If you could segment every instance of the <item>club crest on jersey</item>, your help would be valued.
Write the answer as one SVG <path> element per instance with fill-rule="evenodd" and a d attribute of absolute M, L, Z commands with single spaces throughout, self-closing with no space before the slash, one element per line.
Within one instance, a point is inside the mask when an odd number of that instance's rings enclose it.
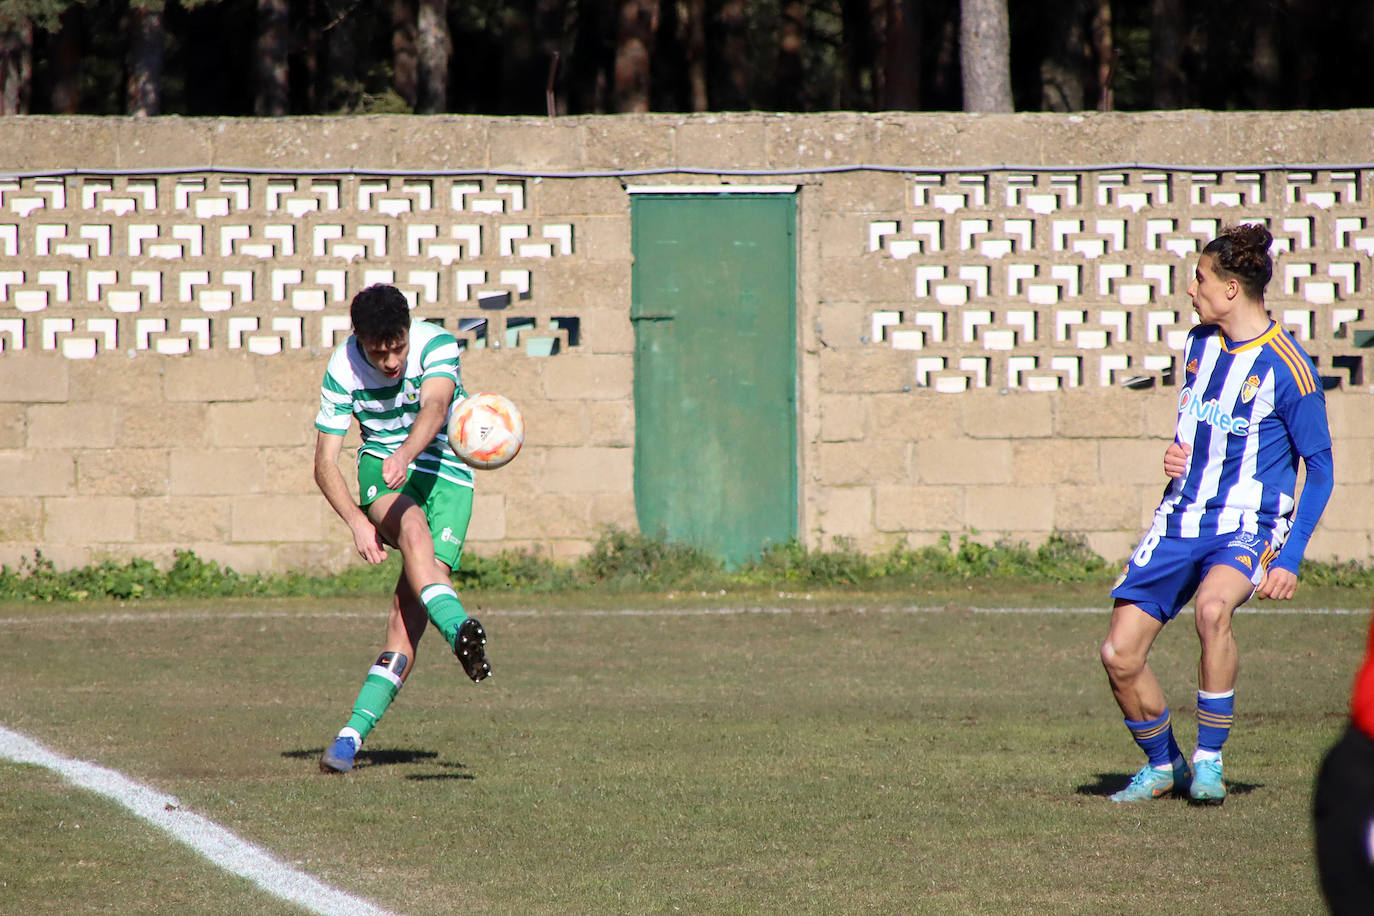
<path fill-rule="evenodd" d="M 1198 372 L 1198 360 L 1195 358 L 1187 362 L 1185 369 L 1187 374 L 1194 375 Z"/>
<path fill-rule="evenodd" d="M 1257 375 L 1250 375 L 1242 386 L 1240 395 L 1242 402 L 1248 404 L 1253 400 L 1259 390 L 1260 380 Z"/>
<path fill-rule="evenodd" d="M 1268 539 L 1258 534 L 1242 531 L 1238 531 L 1234 535 L 1226 547 L 1238 549 L 1244 553 L 1236 553 L 1235 559 L 1245 565 L 1247 569 L 1253 569 L 1251 558 L 1258 559 L 1268 546 Z"/>
<path fill-rule="evenodd" d="M 1233 416 L 1224 412 L 1216 398 L 1203 401 L 1196 395 L 1191 387 L 1185 387 L 1179 395 L 1179 415 L 1188 416 L 1217 429 L 1224 433 L 1232 433 L 1243 436 L 1249 432 L 1250 421 L 1246 418 Z"/>

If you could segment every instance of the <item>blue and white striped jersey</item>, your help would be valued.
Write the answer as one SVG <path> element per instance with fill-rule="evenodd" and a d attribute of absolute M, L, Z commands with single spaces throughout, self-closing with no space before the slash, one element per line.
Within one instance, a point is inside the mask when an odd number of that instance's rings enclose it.
<path fill-rule="evenodd" d="M 371 454 L 383 459 L 392 454 L 406 438 L 419 411 L 419 388 L 430 377 L 451 378 L 457 386 L 449 411 L 450 416 L 454 405 L 466 396 L 460 379 L 458 342 L 452 335 L 433 322 L 413 320 L 410 327 L 408 355 L 399 380 L 390 380 L 369 363 L 352 335 L 335 349 L 329 361 L 321 388 L 321 406 L 315 421 L 316 428 L 327 433 L 344 436 L 356 416 L 363 441 L 358 454 Z M 410 466 L 414 472 L 433 474 L 468 487 L 473 485 L 472 469 L 458 459 L 448 446 L 446 425 Z"/>
<path fill-rule="evenodd" d="M 1183 475 L 1171 481 L 1155 514 L 1154 529 L 1168 536 L 1192 537 L 1241 531 L 1272 531 L 1280 541 L 1287 536 L 1292 521 L 1299 461 L 1331 448 L 1323 390 L 1310 358 L 1287 331 L 1274 323 L 1261 337 L 1242 343 L 1230 343 L 1216 325 L 1201 325 L 1190 331 L 1185 348 L 1185 383 L 1179 397 L 1176 440 L 1193 448 Z"/>

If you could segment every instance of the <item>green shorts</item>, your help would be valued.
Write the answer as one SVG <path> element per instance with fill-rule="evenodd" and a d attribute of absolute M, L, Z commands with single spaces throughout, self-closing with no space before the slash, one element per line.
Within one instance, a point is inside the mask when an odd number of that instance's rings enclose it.
<path fill-rule="evenodd" d="M 399 491 L 388 487 L 382 479 L 382 459 L 369 453 L 363 453 L 359 455 L 358 479 L 361 498 L 360 505 L 364 510 L 379 497 L 388 493 L 398 492 L 412 499 L 425 512 L 433 539 L 436 559 L 457 570 L 471 515 L 473 496 L 473 489 L 431 474 L 412 471 Z"/>

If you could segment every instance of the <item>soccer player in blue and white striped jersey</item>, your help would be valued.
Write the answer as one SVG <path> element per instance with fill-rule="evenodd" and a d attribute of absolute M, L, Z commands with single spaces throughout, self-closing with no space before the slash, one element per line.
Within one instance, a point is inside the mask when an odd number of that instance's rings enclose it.
<path fill-rule="evenodd" d="M 420 637 L 432 621 L 473 681 L 480 681 L 491 674 L 485 651 L 486 632 L 476 619 L 468 617 L 451 584 L 450 573 L 457 566 L 472 510 L 473 475 L 447 445 L 446 428 L 453 406 L 464 396 L 459 375 L 459 349 L 456 339 L 437 324 L 412 319 L 406 297 L 394 286 L 377 284 L 358 292 L 349 309 L 354 333 L 332 353 L 322 384 L 314 463 L 315 480 L 330 505 L 350 529 L 358 554 L 370 564 L 384 561 L 388 544 L 402 551 L 403 568 L 396 585 L 382 652 L 367 674 L 348 721 L 319 760 L 321 771 L 334 773 L 352 770 L 357 752 L 412 672 Z M 358 455 L 359 499 L 355 501 L 338 466 L 343 440 L 355 419 L 363 439 Z"/>
<path fill-rule="evenodd" d="M 1268 316 L 1263 292 L 1272 274 L 1271 235 L 1261 224 L 1232 226 L 1202 249 L 1188 292 L 1201 323 L 1188 334 L 1175 437 L 1165 456 L 1165 472 L 1171 479 L 1149 529 L 1113 590 L 1114 610 L 1101 658 L 1126 725 L 1149 761 L 1112 800 L 1125 803 L 1185 792 L 1194 803 L 1221 804 L 1226 797 L 1221 751 L 1233 721 L 1238 652 L 1232 629 L 1233 611 L 1252 596 L 1287 600 L 1293 596 L 1304 551 L 1334 486 L 1330 437 L 1321 382 L 1310 359 L 1291 335 Z M 1192 598 L 1201 648 L 1197 702 L 1198 738 L 1191 771 L 1176 742 L 1164 693 L 1146 658 L 1161 628 Z M 1300 503 L 1296 489 L 1300 459 L 1306 475 Z"/>

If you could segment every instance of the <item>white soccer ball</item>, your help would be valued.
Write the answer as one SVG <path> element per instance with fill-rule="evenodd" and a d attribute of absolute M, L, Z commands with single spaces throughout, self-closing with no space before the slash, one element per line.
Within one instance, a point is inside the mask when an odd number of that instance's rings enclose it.
<path fill-rule="evenodd" d="M 450 446 L 458 457 L 470 466 L 480 469 L 497 469 L 510 462 L 520 450 L 524 442 L 525 430 L 522 414 L 512 401 L 501 395 L 493 393 L 477 393 L 461 401 L 450 417 L 447 432 Z"/>

